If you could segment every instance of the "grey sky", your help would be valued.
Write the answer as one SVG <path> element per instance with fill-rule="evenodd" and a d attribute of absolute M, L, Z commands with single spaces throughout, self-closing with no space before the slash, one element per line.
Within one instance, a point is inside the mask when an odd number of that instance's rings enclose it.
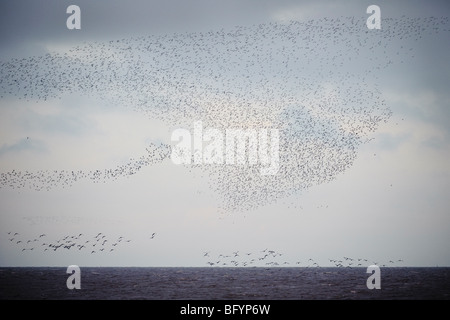
<path fill-rule="evenodd" d="M 72 185 L 39 191 L 26 188 L 0 187 L 0 265 L 91 265 L 206 266 L 205 250 L 215 257 L 235 251 L 259 252 L 268 247 L 285 255 L 276 262 L 306 262 L 310 257 L 327 266 L 329 260 L 346 256 L 367 258 L 373 261 L 405 260 L 395 265 L 449 265 L 450 217 L 448 213 L 450 172 L 447 159 L 450 155 L 450 97 L 448 86 L 450 73 L 448 23 L 440 33 L 426 32 L 420 40 L 409 39 L 387 40 L 387 54 L 378 56 L 381 61 L 366 62 L 369 50 L 363 47 L 361 55 L 353 54 L 342 71 L 337 66 L 327 79 L 317 80 L 315 71 L 303 75 L 324 90 L 303 102 L 313 107 L 327 96 L 327 86 L 335 87 L 346 70 L 355 77 L 341 83 L 352 94 L 366 86 L 357 80 L 366 76 L 362 70 L 379 67 L 389 53 L 408 52 L 404 57 L 392 56 L 394 63 L 382 70 L 367 74 L 368 90 L 378 90 L 393 115 L 366 137 L 371 141 L 358 147 L 355 161 L 331 182 L 321 183 L 243 213 L 225 213 L 218 209 L 220 202 L 208 183 L 208 174 L 167 163 L 148 166 L 131 176 L 108 182 L 94 183 L 86 179 Z M 54 1 L 3 1 L 0 5 L 0 63 L 14 59 L 63 54 L 74 47 L 140 37 L 199 33 L 262 24 L 344 17 L 355 17 L 365 24 L 367 6 L 374 4 L 381 6 L 382 28 L 384 18 L 449 17 L 450 8 L 447 1 L 206 1 Z M 112 101 L 105 99 L 106 93 L 86 90 L 86 94 L 58 92 L 59 97 L 27 101 L 8 94 L 0 100 L 0 173 L 19 171 L 41 172 L 47 170 L 90 170 L 116 168 L 142 156 L 149 142 L 167 141 L 173 125 L 123 106 L 128 88 L 119 88 L 110 91 Z M 49 242 L 81 232 L 89 240 L 100 231 L 115 239 L 121 236 L 132 240 L 129 246 L 110 254 L 94 255 L 70 252 L 24 252 L 10 240 L 9 232 L 20 232 L 25 240 L 46 232 Z M 64 10 L 71 4 L 80 5 L 82 30 L 68 30 L 65 26 L 67 15 Z M 343 44 L 337 44 L 315 54 L 317 65 L 343 48 Z M 177 86 L 161 90 L 161 95 L 174 102 Z M 276 95 L 283 92 L 276 79 L 267 78 Z M 267 65 L 267 74 L 277 74 L 277 64 L 270 60 Z M 48 69 L 42 66 L 29 72 L 30 77 Z M 131 90 L 130 105 L 141 92 Z M 95 56 L 86 58 L 89 64 L 102 61 Z M 161 58 L 163 62 L 178 62 L 173 58 Z M 218 103 L 217 96 L 208 96 L 212 103 Z M 158 233 L 154 239 L 148 239 L 153 232 Z M 286 83 L 286 88 L 296 87 L 291 83 Z M 240 110 L 231 106 L 229 112 Z M 207 98 L 198 103 L 208 104 Z"/>
<path fill-rule="evenodd" d="M 22 1 L 3 1 L 1 5 L 0 40 L 9 46 L 14 43 L 57 41 L 70 41 L 77 40 L 119 38 L 123 36 L 129 36 L 179 32 L 203 31 L 207 29 L 227 28 L 239 25 L 250 25 L 277 19 L 290 19 L 303 21 L 315 18 L 326 17 L 352 16 L 366 18 L 365 9 L 373 2 L 352 0 L 343 2 L 321 1 L 314 2 L 289 0 L 279 1 L 263 0 L 259 1 L 251 0 L 211 1 L 203 0 L 179 1 L 175 0 L 165 1 L 152 1 L 136 0 L 129 3 L 120 0 L 96 1 L 81 0 L 76 3 L 82 10 L 82 30 L 76 33 L 72 33 L 58 26 L 64 26 L 67 16 L 65 12 L 71 1 L 48 0 L 44 2 Z M 399 17 L 403 15 L 414 17 L 444 15 L 449 9 L 449 4 L 445 1 L 406 1 L 377 1 L 382 8 L 383 17 Z"/>

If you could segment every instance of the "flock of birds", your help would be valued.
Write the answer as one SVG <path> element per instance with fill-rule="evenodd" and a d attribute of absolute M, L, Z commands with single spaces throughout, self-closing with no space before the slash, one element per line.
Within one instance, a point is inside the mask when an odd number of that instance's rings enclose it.
<path fill-rule="evenodd" d="M 408 62 L 414 55 L 414 43 L 429 34 L 450 32 L 448 17 L 383 19 L 383 29 L 368 31 L 364 20 L 343 17 L 338 19 L 325 18 L 303 22 L 278 23 L 274 22 L 250 26 L 239 26 L 233 29 L 120 39 L 102 42 L 96 41 L 77 46 L 66 52 L 54 52 L 43 55 L 0 62 L 0 102 L 21 99 L 31 102 L 90 97 L 133 110 L 148 118 L 161 120 L 170 128 L 188 127 L 200 119 L 207 128 L 272 128 L 280 130 L 280 169 L 276 175 L 260 176 L 259 165 L 234 166 L 226 165 L 190 165 L 193 176 L 207 177 L 210 183 L 209 189 L 217 198 L 218 206 L 228 212 L 253 210 L 320 184 L 330 182 L 351 167 L 357 156 L 358 147 L 369 140 L 380 124 L 388 121 L 392 113 L 384 100 L 377 81 L 391 64 Z M 105 183 L 136 174 L 144 167 L 170 160 L 171 146 L 169 132 L 166 142 L 149 146 L 143 156 L 116 167 L 87 170 L 49 170 L 31 171 L 20 169 L 0 173 L 0 188 L 44 190 L 71 186 L 82 179 Z M 8 232 L 8 241 L 23 252 L 75 250 L 92 254 L 111 253 L 132 241 L 123 237 L 109 238 L 102 233 L 92 236 L 77 234 L 51 240 L 45 233 L 29 240 L 14 232 Z M 203 255 L 209 266 L 295 266 L 320 267 L 312 258 L 306 261 L 284 261 L 282 253 L 266 249 L 259 252 L 236 252 L 214 256 L 207 251 Z M 345 258 L 328 261 L 338 267 L 361 267 L 368 259 Z M 397 260 L 382 265 L 396 265 Z M 28 137 L 31 141 L 40 137 Z"/>
<path fill-rule="evenodd" d="M 44 233 L 31 237 L 25 237 L 17 232 L 9 231 L 7 234 L 7 240 L 11 245 L 16 247 L 22 252 L 41 252 L 72 251 L 93 254 L 112 253 L 117 251 L 124 246 L 132 244 L 132 240 L 123 236 L 114 237 L 112 238 L 101 232 L 90 236 L 80 233 L 65 236 L 58 238 L 52 238 L 48 235 Z M 203 259 L 207 260 L 206 264 L 212 267 L 299 267 L 308 268 L 321 267 L 318 262 L 311 258 L 303 261 L 293 261 L 286 259 L 284 254 L 278 251 L 267 248 L 263 250 L 255 252 L 243 252 L 239 250 L 227 253 L 214 254 L 210 251 L 202 252 Z M 373 264 L 382 267 L 395 267 L 402 263 L 403 259 L 390 260 L 385 263 L 381 263 L 362 258 L 356 258 L 344 257 L 340 259 L 329 259 L 327 266 L 332 266 L 340 268 L 366 267 Z M 153 240 L 158 233 L 154 232 L 148 235 L 148 240 Z"/>
<path fill-rule="evenodd" d="M 367 141 L 380 124 L 388 121 L 392 113 L 377 85 L 378 77 L 393 63 L 401 63 L 414 56 L 413 43 L 430 34 L 449 31 L 448 17 L 383 19 L 383 28 L 379 30 L 368 30 L 363 19 L 341 17 L 337 19 L 325 18 L 303 22 L 278 23 L 273 22 L 251 26 L 239 26 L 233 29 L 131 38 L 101 42 L 92 42 L 75 47 L 68 51 L 0 62 L 0 99 L 24 99 L 28 101 L 47 101 L 76 96 L 89 96 L 131 109 L 149 118 L 162 120 L 169 128 L 188 127 L 200 119 L 204 125 L 220 129 L 233 128 L 274 128 L 280 130 L 280 170 L 274 176 L 260 176 L 259 165 L 234 166 L 228 165 L 193 165 L 189 168 L 194 176 L 206 176 L 221 208 L 228 212 L 253 210 L 319 184 L 330 182 L 349 168 L 357 157 L 358 146 Z M 50 191 L 52 188 L 70 186 L 77 181 L 87 179 L 97 182 L 106 182 L 135 174 L 143 167 L 170 160 L 171 145 L 169 132 L 165 143 L 151 145 L 144 156 L 125 165 L 114 168 L 90 170 L 44 170 L 33 172 L 18 170 L 0 173 L 0 188 L 27 188 Z"/>
<path fill-rule="evenodd" d="M 17 232 L 9 231 L 7 234 L 7 241 L 12 245 L 18 248 L 22 252 L 50 252 L 63 251 L 67 250 L 92 254 L 108 253 L 112 253 L 118 250 L 125 245 L 130 244 L 133 240 L 121 236 L 112 238 L 101 232 L 98 233 L 94 236 L 89 236 L 81 233 L 70 235 L 66 235 L 60 238 L 54 239 L 44 233 L 38 235 L 34 237 L 25 237 Z M 149 237 L 150 240 L 154 239 L 156 235 L 155 231 Z"/>
<path fill-rule="evenodd" d="M 253 252 L 244 252 L 236 251 L 224 254 L 222 253 L 213 255 L 210 251 L 203 252 L 203 258 L 207 260 L 206 264 L 212 267 L 293 267 L 314 268 L 323 267 L 312 258 L 301 261 L 300 260 L 294 261 L 285 258 L 283 253 L 282 253 L 266 248 L 264 250 Z M 338 259 L 328 259 L 326 266 L 330 266 L 340 268 L 368 267 L 370 265 L 377 265 L 380 267 L 394 267 L 403 266 L 403 259 L 396 259 L 385 262 L 372 261 L 365 258 L 359 258 L 343 257 Z"/>
<path fill-rule="evenodd" d="M 136 159 L 130 159 L 127 163 L 119 165 L 114 168 L 90 170 L 41 170 L 37 171 L 19 170 L 13 170 L 9 172 L 0 174 L 0 185 L 19 190 L 27 186 L 37 191 L 45 190 L 48 191 L 56 187 L 70 187 L 79 180 L 89 180 L 95 183 L 105 183 L 108 181 L 113 181 L 124 176 L 128 177 L 137 173 L 143 168 L 147 166 L 162 162 L 163 160 L 167 158 L 170 151 L 170 146 L 161 143 L 157 145 L 152 143 L 146 149 L 146 154 Z"/>

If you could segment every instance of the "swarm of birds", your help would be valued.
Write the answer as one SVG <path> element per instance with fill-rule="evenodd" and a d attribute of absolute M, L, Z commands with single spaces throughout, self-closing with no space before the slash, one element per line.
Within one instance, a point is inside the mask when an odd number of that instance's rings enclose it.
<path fill-rule="evenodd" d="M 57 52 L 0 62 L 0 97 L 24 99 L 28 101 L 47 101 L 73 95 L 92 96 L 136 111 L 146 117 L 160 120 L 173 128 L 190 126 L 194 121 L 203 120 L 204 126 L 221 129 L 232 128 L 274 128 L 280 130 L 280 168 L 276 175 L 261 176 L 259 172 L 260 165 L 192 165 L 190 169 L 194 175 L 206 176 L 221 208 L 229 212 L 252 210 L 317 185 L 330 182 L 351 167 L 357 156 L 358 147 L 367 141 L 380 124 L 388 121 L 392 113 L 377 85 L 378 76 L 393 63 L 401 63 L 414 56 L 413 43 L 430 34 L 449 32 L 448 17 L 383 19 L 383 28 L 379 30 L 368 30 L 363 19 L 342 17 L 334 19 L 324 18 L 302 22 L 278 23 L 274 22 L 245 27 L 239 26 L 232 29 L 119 39 L 103 42 L 98 41 L 75 47 L 64 53 Z M 104 182 L 138 173 L 142 167 L 170 160 L 171 144 L 169 140 L 159 145 L 151 144 L 144 156 L 123 166 L 85 171 L 60 170 L 31 172 L 14 170 L 0 173 L 0 188 L 28 188 L 48 191 L 56 187 L 69 186 L 82 179 Z"/>

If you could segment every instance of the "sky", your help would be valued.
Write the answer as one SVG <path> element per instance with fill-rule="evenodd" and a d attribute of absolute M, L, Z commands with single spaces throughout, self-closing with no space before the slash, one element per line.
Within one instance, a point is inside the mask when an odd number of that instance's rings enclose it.
<path fill-rule="evenodd" d="M 448 43 L 450 5 L 445 1 L 208 1 L 204 0 L 186 1 L 9 1 L 0 3 L 0 266 L 238 266 L 332 266 L 339 265 L 450 266 L 450 200 L 447 193 L 450 188 L 450 111 Z M 280 133 L 280 171 L 264 178 L 255 167 L 176 165 L 167 157 L 173 130 L 180 128 L 192 130 L 195 120 L 223 131 L 230 128 L 277 129 Z M 66 7 L 74 4 L 81 8 L 81 30 L 68 30 Z M 381 30 L 368 29 L 366 8 L 374 3 L 381 8 Z"/>

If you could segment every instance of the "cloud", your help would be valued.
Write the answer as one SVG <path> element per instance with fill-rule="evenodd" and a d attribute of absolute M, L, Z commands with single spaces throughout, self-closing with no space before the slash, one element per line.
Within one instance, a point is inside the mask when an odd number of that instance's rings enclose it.
<path fill-rule="evenodd" d="M 427 130 L 437 133 L 447 140 L 448 144 L 450 144 L 450 110 L 448 107 L 450 104 L 450 96 L 446 93 L 439 93 L 431 89 L 418 87 L 416 90 L 398 90 L 394 91 L 389 89 L 385 90 L 384 96 L 385 96 L 389 104 L 392 104 L 396 112 L 403 115 L 397 122 L 408 117 L 420 122 L 427 124 Z M 412 132 L 418 133 L 414 128 L 411 128 Z"/>
<path fill-rule="evenodd" d="M 85 134 L 90 129 L 89 120 L 83 118 L 75 115 L 62 114 L 52 115 L 45 115 L 47 116 L 32 114 L 23 120 L 24 126 L 28 129 L 34 131 L 46 132 L 50 134 L 61 134 L 78 135 Z"/>
<path fill-rule="evenodd" d="M 11 144 L 3 144 L 0 148 L 0 157 L 6 154 L 11 153 L 19 153 L 25 151 L 42 152 L 46 152 L 47 150 L 46 146 L 44 142 L 40 140 L 34 140 L 27 137 L 15 143 Z"/>
<path fill-rule="evenodd" d="M 310 3 L 306 3 L 298 4 L 298 3 L 286 5 L 273 11 L 272 15 L 272 19 L 278 22 L 286 22 L 295 20 L 298 21 L 306 21 L 314 18 L 321 15 L 325 12 L 328 16 L 330 12 L 335 12 L 340 6 L 334 2 L 328 3 L 316 2 Z"/>
<path fill-rule="evenodd" d="M 99 1 L 81 0 L 75 1 L 81 10 L 81 30 L 68 30 L 66 26 L 66 20 L 69 16 L 66 12 L 67 7 L 73 3 L 68 1 L 50 0 L 43 2 L 6 0 L 1 2 L 0 13 L 0 40 L 2 44 L 0 51 L 2 58 L 42 54 L 46 44 L 50 42 L 64 44 L 64 43 L 79 44 L 85 41 L 120 39 L 126 37 L 157 35 L 172 33 L 181 33 L 230 27 L 261 22 L 266 19 L 272 7 L 279 4 L 259 1 L 255 7 L 255 1 L 236 0 L 212 2 L 208 0 L 176 1 L 172 0 L 156 1 L 135 0 L 131 3 L 120 0 L 113 0 L 106 2 Z"/>

